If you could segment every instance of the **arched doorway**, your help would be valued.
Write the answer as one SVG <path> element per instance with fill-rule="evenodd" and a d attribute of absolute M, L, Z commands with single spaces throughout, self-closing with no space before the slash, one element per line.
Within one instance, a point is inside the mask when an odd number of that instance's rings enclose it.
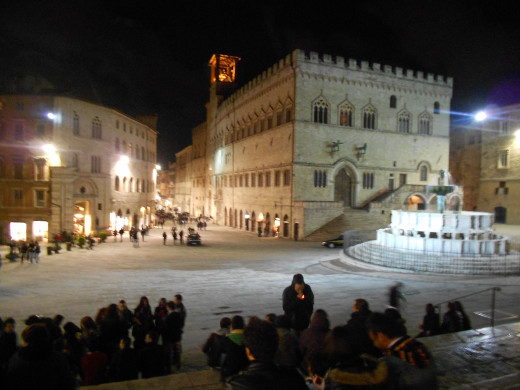
<path fill-rule="evenodd" d="M 228 222 L 228 218 L 227 207 L 225 207 L 224 212 L 224 216 L 225 220 L 224 221 L 224 225 L 227 226 Z"/>
<path fill-rule="evenodd" d="M 229 210 L 229 226 L 232 227 L 233 227 L 233 212 L 231 208 Z"/>
<path fill-rule="evenodd" d="M 254 210 L 251 215 L 251 231 L 255 232 L 256 230 L 256 215 Z"/>
<path fill-rule="evenodd" d="M 352 175 L 350 173 L 346 168 L 342 168 L 336 175 L 334 181 L 334 201 L 343 203 L 344 207 L 351 207 L 353 203 L 352 195 L 353 183 Z"/>
<path fill-rule="evenodd" d="M 424 198 L 420 195 L 414 194 L 409 197 L 407 201 L 406 208 L 408 210 L 412 211 L 421 210 L 425 210 L 426 206 Z"/>
<path fill-rule="evenodd" d="M 244 211 L 240 210 L 240 215 L 239 222 L 240 220 L 239 227 L 241 230 L 243 227 L 243 212 Z"/>
<path fill-rule="evenodd" d="M 289 219 L 287 215 L 284 215 L 283 224 L 283 237 L 288 237 L 289 235 Z"/>

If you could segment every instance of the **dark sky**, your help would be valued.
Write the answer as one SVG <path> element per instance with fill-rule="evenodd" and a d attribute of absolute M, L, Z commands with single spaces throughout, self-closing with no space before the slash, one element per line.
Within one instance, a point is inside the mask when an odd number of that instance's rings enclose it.
<path fill-rule="evenodd" d="M 174 160 L 174 153 L 190 144 L 192 128 L 205 120 L 205 106 L 209 92 L 208 61 L 214 52 L 242 57 L 239 69 L 240 82 L 245 83 L 295 49 L 312 50 L 323 53 L 399 66 L 453 77 L 455 81 L 452 111 L 474 111 L 488 104 L 507 104 L 520 101 L 520 31 L 513 2 L 501 0 L 482 5 L 474 1 L 391 1 L 328 1 L 313 2 L 291 1 L 232 1 L 220 2 L 169 0 L 130 1 L 124 2 L 115 0 L 47 1 L 12 0 L 0 10 L 0 85 L 23 75 L 42 75 L 62 93 L 116 108 L 131 115 L 154 113 L 159 117 L 159 159 L 161 164 Z"/>

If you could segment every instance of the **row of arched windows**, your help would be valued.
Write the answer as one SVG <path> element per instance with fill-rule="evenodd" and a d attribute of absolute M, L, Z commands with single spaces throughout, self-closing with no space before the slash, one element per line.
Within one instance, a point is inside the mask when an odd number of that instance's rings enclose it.
<path fill-rule="evenodd" d="M 128 192 L 140 192 L 144 193 L 153 191 L 152 186 L 153 186 L 152 182 L 148 181 L 144 179 L 140 180 L 141 179 L 136 179 L 134 183 L 134 178 L 130 178 L 124 177 L 121 180 L 119 176 L 115 176 L 114 187 L 115 191 Z"/>
<path fill-rule="evenodd" d="M 313 121 L 316 123 L 329 124 L 330 105 L 322 96 L 313 103 Z M 338 107 L 339 123 L 340 126 L 351 127 L 355 127 L 355 110 L 352 104 L 346 102 Z M 361 113 L 362 117 L 362 128 L 372 130 L 377 128 L 377 110 L 371 103 L 363 108 Z M 412 133 L 412 115 L 408 110 L 403 110 L 397 114 L 397 131 L 401 133 Z M 432 135 L 432 128 L 433 118 L 431 114 L 426 111 L 418 115 L 418 123 L 417 134 Z M 440 104 L 435 101 L 433 113 L 440 113 Z M 396 101 L 396 96 L 391 96 L 395 99 L 391 99 L 390 106 L 393 107 L 393 100 Z"/>
<path fill-rule="evenodd" d="M 128 143 L 124 140 L 121 142 L 117 136 L 115 139 L 115 152 L 117 153 L 121 152 L 128 155 L 129 157 L 145 161 L 155 161 L 155 157 L 153 152 L 149 152 L 144 146 L 134 145 L 128 141 Z"/>
<path fill-rule="evenodd" d="M 259 228 L 262 235 L 273 235 L 278 234 L 284 237 L 289 237 L 289 218 L 286 213 L 281 219 L 278 214 L 275 214 L 273 221 L 269 212 L 264 215 L 262 212 L 257 215 L 255 211 L 252 211 L 250 215 L 246 209 L 245 213 L 241 210 L 224 207 L 224 225 L 242 229 L 243 228 L 247 231 L 252 231 L 256 232 Z"/>
<path fill-rule="evenodd" d="M 217 131 L 216 135 L 212 137 L 210 141 L 214 149 L 265 131 L 292 121 L 293 117 L 293 106 L 292 102 L 289 98 L 285 104 L 279 103 L 276 108 L 270 108 L 265 112 L 262 108 L 259 114 L 255 113 L 244 117 L 224 130 Z"/>

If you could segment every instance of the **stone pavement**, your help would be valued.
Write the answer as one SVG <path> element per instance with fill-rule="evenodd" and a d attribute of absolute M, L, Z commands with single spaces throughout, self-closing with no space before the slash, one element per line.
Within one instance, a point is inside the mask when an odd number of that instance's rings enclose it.
<path fill-rule="evenodd" d="M 510 324 L 473 330 L 421 339 L 433 354 L 438 369 L 439 389 L 465 390 L 520 389 L 520 323 Z M 160 389 L 183 390 L 218 390 L 223 388 L 219 382 L 218 372 L 208 369 L 199 371 L 176 374 L 164 377 L 81 387 L 81 389 L 112 390 L 131 390 Z"/>
<path fill-rule="evenodd" d="M 425 302 L 437 303 L 474 293 L 483 292 L 462 300 L 475 328 L 484 328 L 489 325 L 490 294 L 488 289 L 497 286 L 502 289 L 497 295 L 496 308 L 499 315 L 496 322 L 500 327 L 520 320 L 518 301 L 520 277 L 471 277 L 456 275 L 428 275 L 365 269 L 343 262 L 340 251 L 323 248 L 317 243 L 258 237 L 252 233 L 226 227 L 210 225 L 202 234 L 203 247 L 173 246 L 169 235 L 167 245 L 162 245 L 162 229 L 154 229 L 137 248 L 133 248 L 126 235 L 123 242 L 108 239 L 107 243 L 95 247 L 93 251 L 75 248 L 71 251 L 49 256 L 42 254 L 40 264 L 10 263 L 5 261 L 6 247 L 0 247 L 4 262 L 0 272 L 0 317 L 14 316 L 19 334 L 23 328 L 23 320 L 31 314 L 51 316 L 59 313 L 65 316 L 65 320 L 77 323 L 83 315 L 95 316 L 98 309 L 124 297 L 133 309 L 141 295 L 147 295 L 153 307 L 160 297 L 171 297 L 177 293 L 183 294 L 188 311 L 187 328 L 183 338 L 183 368 L 181 373 L 171 377 L 152 380 L 147 388 L 175 388 L 176 384 L 185 388 L 214 388 L 218 381 L 216 373 L 205 369 L 205 358 L 199 349 L 209 333 L 217 327 L 220 317 L 240 314 L 246 317 L 281 312 L 281 291 L 289 283 L 294 273 L 302 273 L 315 292 L 315 308 L 325 308 L 333 326 L 344 323 L 348 318 L 354 298 L 365 297 L 374 311 L 386 308 L 388 287 L 398 280 L 404 282 L 407 301 L 404 310 L 410 334 L 414 334 L 415 325 L 422 320 Z M 497 232 L 519 236 L 520 229 L 514 226 L 496 225 Z M 128 383 L 126 388 L 143 388 L 144 380 Z"/>

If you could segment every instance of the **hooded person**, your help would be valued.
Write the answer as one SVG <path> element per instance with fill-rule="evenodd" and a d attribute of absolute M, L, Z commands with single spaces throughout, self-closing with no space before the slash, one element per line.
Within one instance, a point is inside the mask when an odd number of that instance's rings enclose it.
<path fill-rule="evenodd" d="M 310 286 L 304 282 L 304 277 L 300 274 L 294 274 L 291 285 L 285 288 L 283 292 L 283 308 L 284 312 L 291 320 L 292 328 L 299 337 L 300 332 L 309 326 L 311 316 L 313 312 L 314 300 L 314 295 Z"/>

